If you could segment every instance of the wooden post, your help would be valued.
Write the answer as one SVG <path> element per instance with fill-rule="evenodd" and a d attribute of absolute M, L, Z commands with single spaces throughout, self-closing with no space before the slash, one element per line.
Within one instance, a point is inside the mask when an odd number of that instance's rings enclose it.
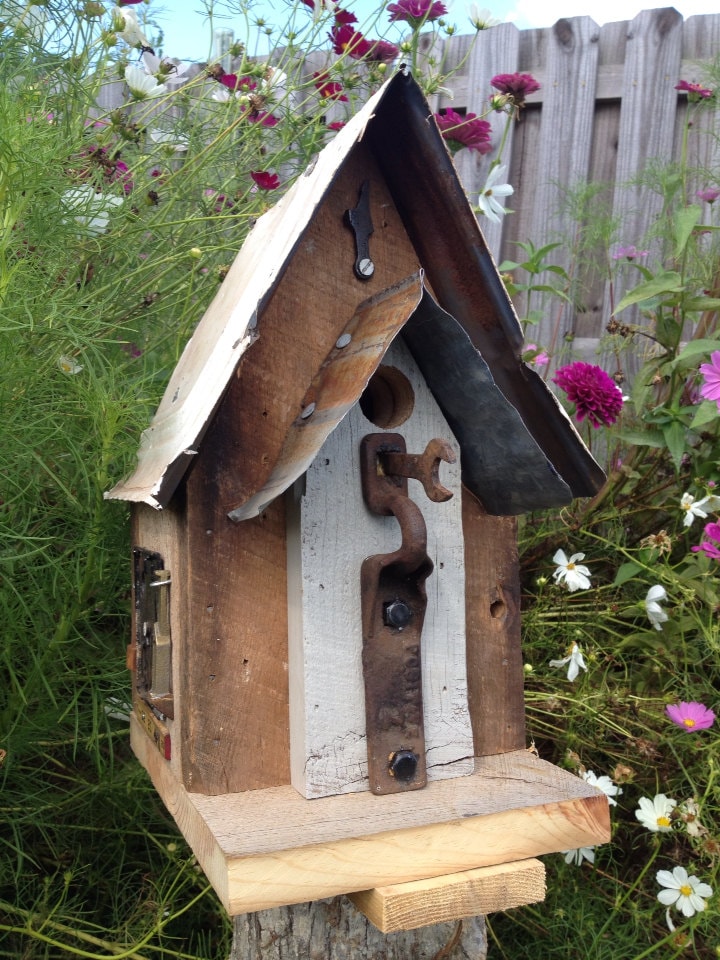
<path fill-rule="evenodd" d="M 343 896 L 325 900 L 240 915 L 234 918 L 234 934 L 230 960 L 348 960 L 407 960 L 411 957 L 417 960 L 485 960 L 487 949 L 484 917 L 476 917 L 388 934 L 382 933 Z"/>

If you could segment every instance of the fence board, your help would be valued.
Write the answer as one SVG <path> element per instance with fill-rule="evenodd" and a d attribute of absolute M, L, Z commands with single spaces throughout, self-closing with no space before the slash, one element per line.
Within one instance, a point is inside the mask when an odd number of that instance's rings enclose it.
<path fill-rule="evenodd" d="M 659 214 L 662 201 L 645 186 L 628 187 L 654 158 L 661 163 L 680 160 L 685 147 L 689 164 L 701 169 L 687 184 L 689 199 L 698 188 L 717 184 L 720 165 L 720 105 L 695 117 L 686 142 L 684 136 L 691 104 L 673 88 L 680 79 L 704 82 L 704 69 L 720 51 L 720 13 L 691 17 L 686 21 L 671 7 L 644 11 L 632 20 L 598 26 L 587 16 L 559 20 L 552 28 L 520 31 L 506 23 L 471 36 L 452 36 L 444 40 L 421 38 L 422 66 L 431 73 L 457 71 L 431 100 L 433 110 L 446 108 L 486 116 L 493 128 L 494 152 L 485 156 L 461 149 L 454 161 L 471 202 L 476 203 L 501 139 L 505 116 L 489 110 L 490 80 L 497 73 L 530 72 L 541 84 L 508 132 L 502 158 L 515 191 L 507 206 L 514 211 L 497 224 L 482 216 L 480 223 L 496 261 L 521 259 L 517 242 L 530 240 L 537 246 L 560 240 L 563 244 L 549 258 L 554 264 L 570 267 L 568 248 L 576 241 L 578 224 L 565 208 L 574 187 L 590 182 L 607 184 L 606 196 L 595 199 L 582 226 L 594 229 L 606 208 L 622 226 L 615 243 L 653 249 L 644 236 Z M 559 354 L 571 340 L 573 353 L 587 359 L 595 358 L 616 299 L 639 278 L 633 270 L 611 290 L 608 279 L 612 250 L 599 237 L 580 270 L 583 295 L 570 306 L 549 305 L 538 327 L 528 331 L 528 338 Z M 123 103 L 121 82 L 106 87 L 102 107 L 108 110 Z M 302 67 L 306 76 L 324 67 L 327 54 L 322 52 Z M 539 303 L 537 293 L 535 305 L 520 297 L 517 303 L 520 316 Z M 327 119 L 341 119 L 342 104 L 331 105 Z M 631 357 L 621 362 L 630 375 L 638 362 Z M 630 323 L 637 318 L 628 310 L 619 319 Z M 706 203 L 702 215 L 708 223 L 711 211 Z M 607 370 L 615 362 L 606 356 Z"/>

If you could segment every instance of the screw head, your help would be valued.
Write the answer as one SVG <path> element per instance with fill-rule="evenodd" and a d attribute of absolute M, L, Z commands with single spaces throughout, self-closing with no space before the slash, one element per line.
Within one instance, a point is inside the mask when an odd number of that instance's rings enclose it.
<path fill-rule="evenodd" d="M 384 605 L 383 613 L 383 617 L 385 625 L 393 627 L 397 629 L 401 629 L 408 625 L 413 615 L 412 611 L 409 605 L 402 600 L 396 599 Z"/>
<path fill-rule="evenodd" d="M 357 268 L 358 274 L 364 278 L 370 278 L 373 274 L 375 269 L 373 261 L 368 258 L 363 258 L 358 261 Z"/>
<path fill-rule="evenodd" d="M 398 750 L 390 756 L 388 768 L 390 775 L 399 781 L 407 783 L 411 782 L 415 777 L 417 771 L 418 761 L 418 756 L 410 750 Z"/>

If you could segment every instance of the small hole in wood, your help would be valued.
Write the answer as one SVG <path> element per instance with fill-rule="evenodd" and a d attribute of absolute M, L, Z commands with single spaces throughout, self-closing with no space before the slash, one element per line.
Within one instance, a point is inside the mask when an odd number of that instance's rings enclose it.
<path fill-rule="evenodd" d="M 405 422 L 413 412 L 415 399 L 413 389 L 407 377 L 395 367 L 381 365 L 373 375 L 359 401 L 362 413 L 374 425 L 383 429 L 394 428 Z"/>
<path fill-rule="evenodd" d="M 505 604 L 502 600 L 497 600 L 492 603 L 490 607 L 490 614 L 493 619 L 500 619 L 504 617 L 506 609 Z"/>

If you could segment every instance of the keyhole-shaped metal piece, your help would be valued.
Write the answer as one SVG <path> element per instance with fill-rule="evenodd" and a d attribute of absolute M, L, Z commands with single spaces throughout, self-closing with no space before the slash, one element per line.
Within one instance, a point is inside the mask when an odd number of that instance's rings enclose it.
<path fill-rule="evenodd" d="M 433 564 L 427 553 L 427 535 L 425 522 L 419 507 L 408 495 L 408 476 L 420 480 L 430 498 L 439 503 L 453 495 L 438 482 L 440 460 L 455 461 L 454 451 L 445 440 L 432 440 L 422 455 L 407 455 L 404 437 L 398 434 L 379 433 L 367 435 L 361 442 L 361 473 L 365 503 L 371 512 L 384 516 L 394 515 L 400 526 L 402 541 L 399 550 L 366 558 L 361 565 L 361 596 L 367 744 L 370 790 L 378 795 L 420 788 L 427 784 L 423 714 L 421 659 L 421 638 L 426 606 L 425 580 L 433 572 Z"/>
<path fill-rule="evenodd" d="M 374 274 L 375 267 L 370 254 L 369 238 L 374 231 L 370 208 L 370 180 L 365 180 L 361 187 L 357 206 L 346 211 L 346 219 L 355 236 L 356 256 L 354 267 L 355 276 L 359 279 L 365 281 L 370 280 Z"/>

